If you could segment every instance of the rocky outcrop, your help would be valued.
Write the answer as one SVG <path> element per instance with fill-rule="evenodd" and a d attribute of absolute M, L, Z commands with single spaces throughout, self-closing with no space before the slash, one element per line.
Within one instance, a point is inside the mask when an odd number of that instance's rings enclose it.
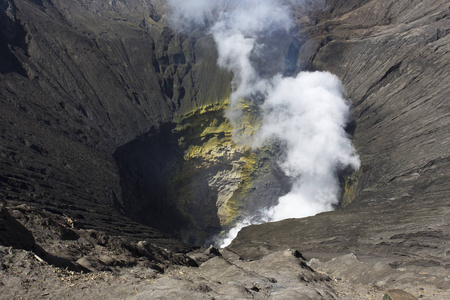
<path fill-rule="evenodd" d="M 277 166 L 274 157 L 276 145 L 256 150 L 247 145 L 237 143 L 233 140 L 232 133 L 233 128 L 224 116 L 224 110 L 229 104 L 225 101 L 205 106 L 177 118 L 176 122 L 167 123 L 120 147 L 114 154 L 120 171 L 124 214 L 139 222 L 178 236 L 179 238 L 192 244 L 206 244 L 214 242 L 211 237 L 220 232 L 222 228 L 232 226 L 242 213 L 253 214 L 258 213 L 261 205 L 270 206 L 275 204 L 279 196 L 289 192 L 289 181 Z"/>
<path fill-rule="evenodd" d="M 332 286 L 331 279 L 322 273 L 316 272 L 308 266 L 302 258 L 294 256 L 292 251 L 287 250 L 273 253 L 257 261 L 242 261 L 233 253 L 223 250 L 223 255 L 212 258 L 203 264 L 197 269 L 189 269 L 183 268 L 169 276 L 158 279 L 152 290 L 142 292 L 131 299 L 162 299 L 166 298 L 207 299 L 213 298 L 218 299 L 338 299 L 337 295 Z"/>
<path fill-rule="evenodd" d="M 158 273 L 162 272 L 170 266 L 175 265 L 182 265 L 197 267 L 197 263 L 186 255 L 168 250 L 160 246 L 165 245 L 179 252 L 190 248 L 170 239 L 162 239 L 155 244 L 154 237 L 146 240 L 137 240 L 133 233 L 119 237 L 106 234 L 102 231 L 90 229 L 80 229 L 78 222 L 67 216 L 60 216 L 23 204 L 18 206 L 7 207 L 3 205 L 0 208 L 0 246 L 12 249 L 23 249 L 35 255 L 36 260 L 58 267 L 80 272 L 117 271 L 123 268 L 136 266 L 151 269 Z"/>

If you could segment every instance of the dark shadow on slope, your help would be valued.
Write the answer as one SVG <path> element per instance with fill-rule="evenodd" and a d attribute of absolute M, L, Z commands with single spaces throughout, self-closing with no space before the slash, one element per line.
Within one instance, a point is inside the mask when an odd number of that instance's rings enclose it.
<path fill-rule="evenodd" d="M 121 207 L 118 207 L 125 215 L 133 220 L 176 236 L 184 228 L 189 227 L 189 223 L 178 209 L 177 204 L 171 194 L 171 183 L 176 173 L 180 171 L 183 161 L 184 151 L 179 147 L 177 136 L 172 133 L 175 124 L 165 123 L 159 129 L 154 129 L 117 149 L 114 154 L 119 170 L 121 178 L 122 200 Z"/>
<path fill-rule="evenodd" d="M 5 207 L 3 203 L 0 203 L 0 245 L 17 249 L 22 249 L 33 252 L 36 255 L 41 259 L 54 266 L 68 269 L 72 271 L 81 272 L 79 271 L 90 272 L 89 270 L 79 265 L 75 264 L 68 259 L 52 255 L 36 244 L 33 234 L 24 226 L 13 217 L 11 215 Z"/>
<path fill-rule="evenodd" d="M 17 58 L 13 53 L 12 49 L 17 48 L 21 48 L 27 54 L 27 46 L 25 40 L 26 32 L 16 19 L 15 14 L 15 8 L 12 1 L 2 1 L 0 4 L 0 73 L 3 74 L 15 72 L 23 76 L 27 77 L 27 73 Z"/>

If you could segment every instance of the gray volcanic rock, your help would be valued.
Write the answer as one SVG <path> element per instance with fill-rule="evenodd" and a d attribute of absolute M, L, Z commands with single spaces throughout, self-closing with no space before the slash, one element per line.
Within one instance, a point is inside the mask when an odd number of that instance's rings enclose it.
<path fill-rule="evenodd" d="M 450 26 L 448 5 L 443 1 L 390 1 L 381 3 L 377 1 L 368 1 L 347 13 L 342 13 L 338 10 L 334 11 L 328 20 L 321 22 L 314 27 L 306 30 L 322 43 L 311 63 L 313 68 L 327 70 L 339 75 L 355 105 L 354 112 L 355 116 L 354 143 L 361 158 L 363 167 L 359 175 L 354 205 L 370 206 L 388 202 L 407 202 L 412 199 L 438 201 L 448 198 L 449 155 L 447 147 L 450 139 L 447 129 L 450 121 L 447 98 L 450 93 L 449 39 Z"/>
<path fill-rule="evenodd" d="M 116 271 L 122 268 L 139 266 L 162 272 L 170 266 L 179 264 L 194 267 L 199 265 L 188 256 L 160 247 L 166 245 L 175 250 L 180 251 L 190 248 L 176 241 L 162 238 L 157 242 L 160 246 L 152 244 L 147 241 L 156 242 L 150 238 L 136 242 L 133 233 L 121 237 L 109 235 L 102 231 L 90 229 L 79 229 L 76 222 L 67 216 L 61 216 L 46 212 L 24 204 L 6 208 L 3 204 L 0 208 L 0 246 L 30 251 L 35 254 L 38 261 L 47 263 L 51 265 L 79 272 Z"/>
<path fill-rule="evenodd" d="M 450 20 L 448 4 L 444 1 L 365 1 L 356 5 L 330 2 L 328 9 L 311 19 L 311 25 L 306 24 L 302 32 L 312 39 L 302 47 L 307 51 L 300 57 L 299 64 L 308 65 L 313 69 L 328 70 L 338 75 L 343 81 L 349 95 L 354 103 L 354 143 L 361 158 L 362 167 L 344 193 L 346 207 L 340 210 L 298 220 L 288 220 L 271 224 L 253 226 L 243 229 L 230 248 L 245 258 L 258 258 L 259 254 L 289 247 L 300 249 L 310 257 L 329 259 L 347 253 L 382 259 L 390 259 L 392 270 L 399 268 L 416 273 L 410 277 L 419 282 L 428 282 L 445 289 L 448 284 L 450 229 L 449 223 L 450 205 L 450 161 L 448 147 L 450 141 L 449 126 L 450 64 L 449 45 Z M 375 283 L 368 279 L 364 283 Z"/>
<path fill-rule="evenodd" d="M 0 185 L 2 196 L 10 203 L 30 203 L 59 214 L 65 214 L 77 220 L 79 227 L 103 230 L 115 235 L 135 235 L 141 238 L 150 238 L 165 246 L 177 249 L 186 247 L 175 241 L 169 242 L 161 233 L 125 219 L 119 211 L 123 208 L 118 170 L 112 154 L 120 146 L 128 142 L 180 114 L 225 97 L 230 90 L 230 75 L 218 69 L 210 39 L 195 33 L 189 38 L 183 34 L 175 34 L 162 19 L 167 9 L 163 2 L 119 1 L 47 1 L 7 0 L 0 4 L 0 51 L 1 55 L 0 68 L 0 129 Z"/>
<path fill-rule="evenodd" d="M 295 257 L 291 251 L 286 250 L 272 253 L 257 261 L 242 261 L 237 255 L 225 251 L 223 256 L 217 256 L 204 263 L 197 269 L 190 269 L 182 268 L 156 281 L 152 290 L 140 293 L 131 299 L 165 299 L 169 298 L 180 299 L 298 299 L 338 299 L 331 285 L 331 280 L 328 276 L 313 270 L 300 258 Z"/>
<path fill-rule="evenodd" d="M 189 170 L 197 170 L 193 163 L 184 168 L 184 151 L 225 134 L 230 141 L 232 133 L 212 132 L 203 137 L 203 125 L 214 123 L 214 119 L 220 120 L 218 131 L 226 121 L 223 115 L 226 100 L 230 93 L 232 75 L 216 66 L 217 55 L 213 39 L 199 29 L 186 33 L 179 33 L 169 27 L 166 20 L 167 8 L 164 2 L 152 1 L 40 1 L 13 0 L 4 2 L 0 19 L 3 25 L 1 34 L 4 56 L 0 87 L 2 116 L 0 123 L 3 133 L 0 137 L 1 168 L 0 187 L 5 198 L 13 203 L 31 203 L 60 214 L 66 214 L 79 221 L 79 226 L 104 230 L 111 234 L 120 235 L 122 230 L 143 235 L 147 228 L 125 219 L 124 215 L 138 222 L 178 236 L 184 228 L 186 239 L 201 243 L 206 239 L 189 236 L 219 231 L 221 224 L 232 218 L 234 208 L 225 207 L 218 217 L 218 202 L 225 203 L 241 183 L 245 167 L 239 159 L 244 150 L 195 179 L 192 185 L 182 175 L 189 178 Z M 285 178 L 277 173 L 264 170 L 254 182 L 255 186 L 268 193 L 266 202 L 274 202 L 289 184 L 277 183 Z M 190 130 L 188 122 L 196 121 L 194 112 L 219 103 L 221 107 L 216 114 L 205 115 L 201 124 L 194 123 L 195 130 Z M 186 186 L 187 193 L 181 192 L 175 196 L 171 184 Z M 186 123 L 179 135 L 171 134 L 182 118 Z M 161 239 L 161 235 L 149 229 L 146 238 Z M 232 173 L 228 180 L 220 180 L 222 171 Z M 156 146 L 152 135 L 163 132 L 156 140 L 162 144 Z M 183 204 L 189 196 L 196 205 Z M 181 138 L 185 138 L 185 150 L 179 147 Z M 268 161 L 265 168 L 273 168 Z"/>

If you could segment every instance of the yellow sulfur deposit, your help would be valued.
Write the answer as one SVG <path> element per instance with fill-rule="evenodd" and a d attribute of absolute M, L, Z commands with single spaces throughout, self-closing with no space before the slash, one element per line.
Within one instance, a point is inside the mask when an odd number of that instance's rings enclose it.
<path fill-rule="evenodd" d="M 241 202 L 246 193 L 251 187 L 258 160 L 256 153 L 252 151 L 249 145 L 242 143 L 236 143 L 233 139 L 233 131 L 237 130 L 250 137 L 256 130 L 253 125 L 255 120 L 252 103 L 243 102 L 244 114 L 239 128 L 234 128 L 224 116 L 224 111 L 228 106 L 228 99 L 211 105 L 202 107 L 178 117 L 175 133 L 180 136 L 179 145 L 184 152 L 184 162 L 182 168 L 174 178 L 172 184 L 178 207 L 182 213 L 192 219 L 201 214 L 193 212 L 200 210 L 207 211 L 201 216 L 214 215 L 209 220 L 192 220 L 194 224 L 205 226 L 217 227 L 231 222 L 237 215 L 241 207 Z"/>

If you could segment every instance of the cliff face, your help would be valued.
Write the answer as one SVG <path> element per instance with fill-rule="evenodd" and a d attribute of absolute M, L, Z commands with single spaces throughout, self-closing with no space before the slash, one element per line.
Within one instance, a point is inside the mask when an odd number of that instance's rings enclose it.
<path fill-rule="evenodd" d="M 369 206 L 389 202 L 406 202 L 410 199 L 427 199 L 431 201 L 439 201 L 446 198 L 442 183 L 446 181 L 449 175 L 448 153 L 446 146 L 450 137 L 446 129 L 449 123 L 447 99 L 450 91 L 449 85 L 448 36 L 449 30 L 448 5 L 435 1 L 389 2 L 366 1 L 349 12 L 334 11 L 328 19 L 305 31 L 317 33 L 315 40 L 319 46 L 312 62 L 314 68 L 328 70 L 339 75 L 354 103 L 355 126 L 354 133 L 354 142 L 363 162 L 362 173 L 359 177 L 355 205 Z"/>
<path fill-rule="evenodd" d="M 66 1 L 3 1 L 1 9 L 1 45 L 2 49 L 1 74 L 1 146 L 2 160 L 1 185 L 3 198 L 11 201 L 35 203 L 47 208 L 75 216 L 87 226 L 114 227 L 115 218 L 121 218 L 117 212 L 123 205 L 121 201 L 120 178 L 112 153 L 119 147 L 165 122 L 169 122 L 178 114 L 183 114 L 203 105 L 226 98 L 229 92 L 230 76 L 216 67 L 212 40 L 194 32 L 191 38 L 172 32 L 162 18 L 166 8 L 163 3 L 142 3 L 135 1 L 105 3 L 101 1 L 86 2 Z"/>
<path fill-rule="evenodd" d="M 359 172 L 349 179 L 344 194 L 346 207 L 340 210 L 299 220 L 288 220 L 273 224 L 267 224 L 245 228 L 230 247 L 245 258 L 254 258 L 276 249 L 291 247 L 308 251 L 317 257 L 339 252 L 380 257 L 397 257 L 397 266 L 405 266 L 407 271 L 417 268 L 431 267 L 429 262 L 434 261 L 433 268 L 429 269 L 430 274 L 445 274 L 449 266 L 447 249 L 450 235 L 448 219 L 450 204 L 448 195 L 450 170 L 448 148 L 450 137 L 448 130 L 450 120 L 448 98 L 450 94 L 449 38 L 450 26 L 448 5 L 442 1 L 364 1 L 357 4 L 336 2 L 336 9 L 319 14 L 310 20 L 313 25 L 304 27 L 303 34 L 312 37 L 303 47 L 302 63 L 314 69 L 328 70 L 340 76 L 354 104 L 354 143 L 361 158 L 362 166 Z M 421 279 L 432 281 L 436 278 L 426 275 Z"/>
<path fill-rule="evenodd" d="M 2 8 L 2 54 L 2 137 L 2 190 L 5 198 L 15 203 L 31 203 L 79 218 L 84 226 L 116 231 L 114 220 L 125 215 L 138 222 L 183 236 L 185 240 L 220 230 L 221 226 L 231 222 L 239 209 L 257 210 L 256 202 L 272 204 L 290 188 L 270 157 L 270 150 L 253 153 L 248 147 L 238 146 L 231 139 L 231 128 L 222 115 L 230 89 L 231 75 L 217 67 L 215 46 L 212 38 L 197 29 L 187 34 L 172 30 L 165 19 L 167 8 L 164 3 L 131 1 L 105 3 L 101 1 L 4 1 Z M 244 196 L 250 199 L 244 203 L 239 202 Z"/>
<path fill-rule="evenodd" d="M 178 115 L 173 122 L 165 123 L 157 130 L 152 130 L 117 149 L 114 154 L 121 176 L 123 206 L 121 208 L 126 215 L 141 223 L 175 234 L 184 241 L 194 244 L 212 243 L 212 237 L 226 227 L 234 226 L 234 221 L 242 213 L 257 213 L 261 206 L 271 206 L 275 204 L 279 196 L 288 192 L 290 187 L 289 179 L 280 171 L 275 160 L 276 144 L 256 150 L 247 145 L 236 143 L 232 136 L 233 128 L 224 115 L 224 110 L 228 105 L 227 100 L 205 106 L 183 115 Z"/>

